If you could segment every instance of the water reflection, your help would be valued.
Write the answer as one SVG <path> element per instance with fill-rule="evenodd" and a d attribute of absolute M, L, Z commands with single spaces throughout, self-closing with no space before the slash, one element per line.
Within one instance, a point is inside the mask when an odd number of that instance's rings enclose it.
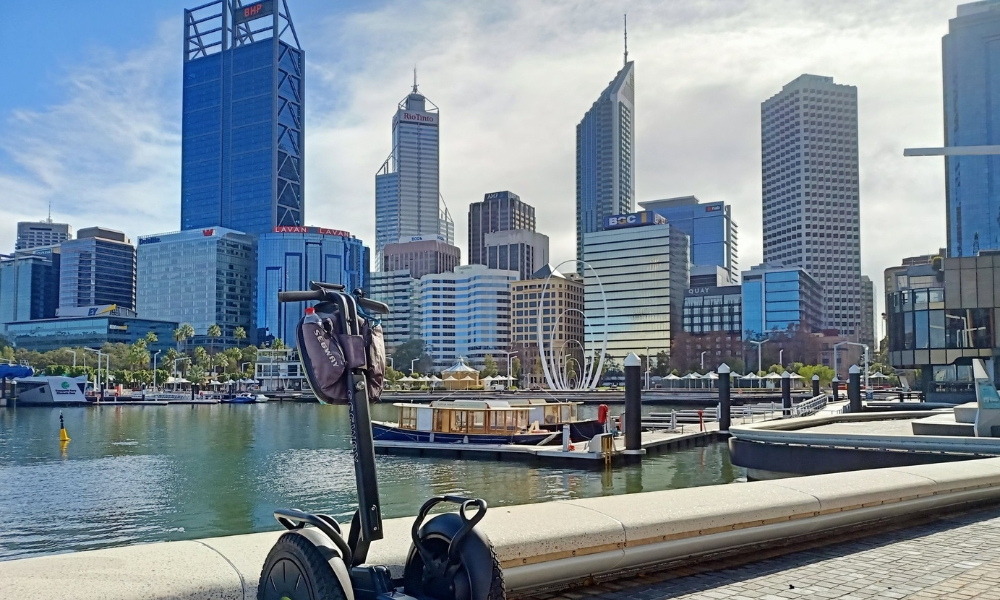
<path fill-rule="evenodd" d="M 197 538 L 277 529 L 270 512 L 281 506 L 323 511 L 348 520 L 356 499 L 346 407 L 272 403 L 264 405 L 72 408 L 63 410 L 71 442 L 59 447 L 59 411 L 42 408 L 0 409 L 0 559 L 145 542 Z M 744 471 L 731 465 L 723 444 L 645 458 L 642 465 L 604 469 L 549 468 L 521 462 L 497 462 L 390 456 L 377 456 L 383 514 L 388 518 L 414 514 L 427 497 L 437 494 L 461 494 L 486 497 L 492 506 L 588 497 L 733 482 L 744 477 Z M 379 404 L 372 409 L 376 419 L 394 419 L 396 409 Z"/>

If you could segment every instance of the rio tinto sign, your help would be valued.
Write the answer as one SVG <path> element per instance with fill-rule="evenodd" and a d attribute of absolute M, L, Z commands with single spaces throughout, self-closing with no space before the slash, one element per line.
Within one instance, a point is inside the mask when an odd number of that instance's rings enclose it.
<path fill-rule="evenodd" d="M 401 110 L 399 113 L 399 120 L 402 122 L 416 123 L 433 124 L 437 123 L 437 117 L 434 115 L 423 113 L 412 112 Z"/>
<path fill-rule="evenodd" d="M 233 8 L 233 16 L 234 24 L 238 24 L 274 14 L 273 13 L 273 0 L 263 0 L 261 1 L 249 3 L 237 8 Z"/>

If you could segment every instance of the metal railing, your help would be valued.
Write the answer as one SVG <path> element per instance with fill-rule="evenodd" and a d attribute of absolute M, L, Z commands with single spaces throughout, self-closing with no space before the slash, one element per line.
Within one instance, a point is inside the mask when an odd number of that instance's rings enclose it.
<path fill-rule="evenodd" d="M 793 406 L 791 410 L 791 417 L 799 417 L 813 415 L 826 407 L 828 403 L 828 397 L 824 394 L 822 394 Z"/>
<path fill-rule="evenodd" d="M 642 427 L 663 430 L 670 432 L 677 431 L 683 432 L 684 424 L 701 426 L 707 423 L 718 422 L 720 407 L 716 406 L 703 409 L 672 410 L 668 412 L 652 412 L 642 417 Z M 780 402 L 770 402 L 732 406 L 730 410 L 731 421 L 744 424 L 784 418 L 784 410 Z M 828 403 L 828 397 L 824 394 L 793 405 L 790 412 L 790 417 L 799 417 L 812 415 L 824 409 Z"/>

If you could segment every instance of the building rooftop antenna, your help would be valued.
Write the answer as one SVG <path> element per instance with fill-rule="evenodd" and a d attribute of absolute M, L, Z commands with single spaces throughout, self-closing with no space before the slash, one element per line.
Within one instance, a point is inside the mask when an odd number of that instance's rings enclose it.
<path fill-rule="evenodd" d="M 46 222 L 50 224 L 54 221 L 52 221 L 51 212 L 51 200 L 49 200 L 48 205 L 48 217 Z"/>
<path fill-rule="evenodd" d="M 626 66 L 628 61 L 627 40 L 627 13 L 623 17 L 624 25 L 624 63 Z"/>
<path fill-rule="evenodd" d="M 416 65 L 413 70 L 413 84 L 412 93 L 417 94 L 418 92 L 417 74 L 417 70 Z"/>

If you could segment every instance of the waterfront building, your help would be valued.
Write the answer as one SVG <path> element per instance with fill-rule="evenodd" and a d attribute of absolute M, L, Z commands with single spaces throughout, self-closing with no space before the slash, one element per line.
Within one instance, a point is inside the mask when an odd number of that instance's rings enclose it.
<path fill-rule="evenodd" d="M 257 242 L 256 301 L 256 317 L 257 339 L 264 344 L 277 337 L 290 347 L 296 347 L 295 327 L 304 314 L 307 302 L 278 303 L 277 293 L 281 291 L 309 290 L 311 281 L 343 284 L 348 292 L 359 288 L 368 291 L 370 264 L 369 251 L 362 242 L 346 231 L 313 227 L 277 227 L 273 232 L 260 235 Z"/>
<path fill-rule="evenodd" d="M 992 0 L 958 5 L 956 18 L 949 20 L 949 33 L 942 38 L 944 133 L 945 147 L 978 146 L 994 146 L 993 155 L 945 155 L 948 257 L 972 257 L 982 250 L 1000 249 L 1000 194 L 995 183 L 1000 177 L 1000 157 L 994 149 L 1000 143 L 1000 106 L 997 102 L 995 48 L 996 40 L 1000 34 L 1000 4 Z"/>
<path fill-rule="evenodd" d="M 448 211 L 441 201 L 440 180 L 439 108 L 419 92 L 415 79 L 411 93 L 400 102 L 392 120 L 392 151 L 376 175 L 376 264 L 381 265 L 385 245 L 403 242 L 414 236 L 432 240 L 440 235 L 447 244 L 454 245 L 454 224 Z"/>
<path fill-rule="evenodd" d="M 420 312 L 420 337 L 425 343 L 425 352 L 432 358 L 436 371 L 454 364 L 460 358 L 481 369 L 488 354 L 499 360 L 510 347 L 510 282 L 518 279 L 518 272 L 490 269 L 481 265 L 458 266 L 453 272 L 426 275 L 419 279 L 418 299 L 414 309 Z"/>
<path fill-rule="evenodd" d="M 633 213 L 635 200 L 635 182 L 634 65 L 626 56 L 624 65 L 594 103 L 577 126 L 576 135 L 576 208 L 577 260 L 583 260 L 585 238 L 587 234 L 601 230 L 605 219 L 610 216 Z"/>
<path fill-rule="evenodd" d="M 724 287 L 732 285 L 732 278 L 729 271 L 715 265 L 690 265 L 689 288 L 712 287 Z"/>
<path fill-rule="evenodd" d="M 822 323 L 824 292 L 822 285 L 806 271 L 798 267 L 773 265 L 764 263 L 742 273 L 742 309 L 744 338 L 757 340 L 778 333 L 785 333 L 791 330 L 798 330 L 810 333 L 817 333 L 823 330 Z"/>
<path fill-rule="evenodd" d="M 784 86 L 780 92 L 761 104 L 762 148 L 764 263 L 794 266 L 807 270 L 824 289 L 825 299 L 822 327 L 856 339 L 860 328 L 861 302 L 859 216 L 858 182 L 857 87 L 833 83 L 833 78 L 804 74 Z"/>
<path fill-rule="evenodd" d="M 59 301 L 60 259 L 59 246 L 34 248 L 17 252 L 10 256 L 0 255 L 0 324 L 21 321 L 52 318 L 56 316 Z"/>
<path fill-rule="evenodd" d="M 107 343 L 117 343 L 132 344 L 140 340 L 144 340 L 148 333 L 155 333 L 158 342 L 146 345 L 149 352 L 164 351 L 175 346 L 172 333 L 178 324 L 173 322 L 138 318 L 135 311 L 114 305 L 68 308 L 59 317 L 7 323 L 4 327 L 5 336 L 19 349 L 45 352 L 66 347 L 77 348 L 81 347 L 100 348 Z"/>
<path fill-rule="evenodd" d="M 420 236 L 415 236 L 401 243 L 387 244 L 383 250 L 381 270 L 388 271 L 408 270 L 413 278 L 418 279 L 428 274 L 442 273 L 452 270 L 461 263 L 461 250 L 457 247 L 446 242 L 442 239 L 424 239 Z"/>
<path fill-rule="evenodd" d="M 873 281 L 867 276 L 862 275 L 861 280 L 862 293 L 861 320 L 858 341 L 869 346 L 873 354 L 876 350 L 876 333 L 875 316 L 876 312 L 875 305 L 875 291 Z"/>
<path fill-rule="evenodd" d="M 738 283 L 739 277 L 737 246 L 737 226 L 731 215 L 731 207 L 723 202 L 701 203 L 694 195 L 660 200 L 651 200 L 638 203 L 643 209 L 653 211 L 662 216 L 672 225 L 689 236 L 691 248 L 691 265 L 701 267 L 714 265 L 724 269 L 730 277 L 725 285 Z"/>
<path fill-rule="evenodd" d="M 590 233 L 584 238 L 584 261 L 590 266 L 584 272 L 588 348 L 596 348 L 598 352 L 606 324 L 608 332 L 607 353 L 620 361 L 630 352 L 654 355 L 662 351 L 670 353 L 672 334 L 681 331 L 681 310 L 684 294 L 689 282 L 689 241 L 687 235 L 651 211 L 640 213 L 605 217 L 604 230 Z M 608 317 L 605 321 L 602 285 L 608 308 Z"/>
<path fill-rule="evenodd" d="M 137 312 L 144 318 L 190 324 L 196 335 L 185 343 L 193 346 L 202 345 L 231 346 L 239 343 L 234 334 L 237 327 L 242 327 L 249 338 L 243 344 L 253 342 L 255 313 L 256 248 L 257 240 L 252 236 L 225 228 L 218 227 L 205 229 L 141 236 L 138 241 Z M 207 330 L 214 323 L 223 331 L 220 339 L 208 339 Z"/>
<path fill-rule="evenodd" d="M 574 273 L 564 274 L 547 264 L 526 278 L 511 282 L 511 351 L 516 353 L 521 363 L 522 381 L 528 385 L 545 383 L 539 360 L 538 337 L 538 318 L 542 320 L 542 344 L 547 353 L 552 349 L 560 364 L 570 367 L 573 359 L 577 362 L 571 367 L 578 375 L 582 374 L 584 334 L 584 287 L 582 277 Z"/>
<path fill-rule="evenodd" d="M 304 222 L 304 98 L 305 58 L 285 2 L 267 1 L 241 5 L 220 0 L 212 0 L 195 9 L 185 10 L 182 127 L 181 230 L 219 227 L 255 235 L 271 232 L 275 226 L 301 226 Z"/>
<path fill-rule="evenodd" d="M 99 227 L 79 229 L 76 239 L 66 241 L 60 244 L 61 262 L 60 267 L 59 310 L 77 307 L 87 307 L 111 304 L 134 310 L 136 306 L 136 248 L 122 232 Z"/>
<path fill-rule="evenodd" d="M 526 230 L 534 232 L 536 227 L 535 208 L 520 200 L 518 195 L 508 191 L 486 193 L 483 201 L 470 203 L 468 217 L 468 234 L 469 264 L 488 264 L 486 245 L 486 237 L 489 233 L 514 230 Z"/>
<path fill-rule="evenodd" d="M 684 293 L 682 317 L 683 335 L 678 335 L 670 358 L 672 367 L 683 369 L 700 368 L 703 358 L 707 368 L 714 369 L 728 358 L 743 358 L 742 287 L 737 285 L 721 286 L 692 286 Z"/>
<path fill-rule="evenodd" d="M 937 260 L 943 260 L 943 257 L 947 256 L 947 248 L 940 248 L 936 254 L 930 254 L 904 258 L 901 262 L 899 266 L 889 267 L 884 270 L 884 277 L 883 281 L 885 293 L 889 294 L 909 287 L 908 274 L 908 268 L 912 266 L 925 265 L 931 265 Z"/>
<path fill-rule="evenodd" d="M 384 342 L 387 355 L 391 355 L 398 346 L 415 337 L 420 337 L 419 311 L 414 311 L 415 298 L 419 293 L 419 282 L 411 276 L 410 270 L 386 270 L 371 273 L 370 298 L 385 303 L 389 308 L 389 313 L 381 316 Z M 406 365 L 399 365 L 401 370 Z"/>
<path fill-rule="evenodd" d="M 494 269 L 518 271 L 520 279 L 526 279 L 549 262 L 549 240 L 547 236 L 527 229 L 517 229 L 513 230 L 499 231 L 486 234 L 485 239 L 485 248 L 486 266 Z"/>
<path fill-rule="evenodd" d="M 997 251 L 981 251 L 978 257 L 945 258 L 903 268 L 895 267 L 886 270 L 886 279 L 894 280 L 894 288 L 887 287 L 886 304 L 889 361 L 892 366 L 910 376 L 910 386 L 924 392 L 928 401 L 964 402 L 976 400 L 971 371 L 971 358 L 981 358 L 987 363 L 987 370 L 997 380 L 996 350 L 1000 333 L 997 310 L 1000 305 L 1000 262 Z M 919 370 L 919 379 L 915 379 L 916 373 L 909 370 Z"/>
<path fill-rule="evenodd" d="M 72 228 L 69 224 L 55 223 L 50 219 L 39 222 L 18 222 L 17 227 L 17 236 L 14 250 L 25 250 L 38 247 L 53 246 L 72 238 Z"/>

